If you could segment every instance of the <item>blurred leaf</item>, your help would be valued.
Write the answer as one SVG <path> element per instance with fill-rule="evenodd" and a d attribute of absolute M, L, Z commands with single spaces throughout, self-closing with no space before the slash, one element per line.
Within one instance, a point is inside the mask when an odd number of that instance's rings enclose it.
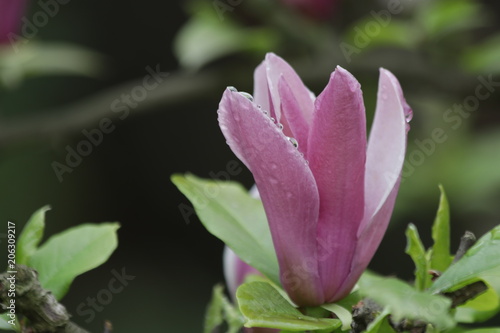
<path fill-rule="evenodd" d="M 223 313 L 223 309 L 222 298 L 224 297 L 223 292 L 223 287 L 220 285 L 215 285 L 212 292 L 212 297 L 209 303 L 205 314 L 204 329 L 203 333 L 212 333 L 219 326 L 224 322 Z"/>
<path fill-rule="evenodd" d="M 118 243 L 117 236 L 118 223 L 103 223 L 98 225 L 90 224 L 85 224 L 74 227 L 53 236 L 44 243 L 32 256 L 28 265 L 34 268 L 38 271 L 41 285 L 52 292 L 57 299 L 61 299 L 66 293 L 75 277 L 100 265 L 105 262 L 116 248 Z"/>
<path fill-rule="evenodd" d="M 238 183 L 209 180 L 204 180 L 189 174 L 184 175 L 172 175 L 171 180 L 177 187 L 192 203 L 199 218 L 208 231 L 220 239 L 228 246 L 244 261 L 259 271 L 276 284 L 280 285 L 278 264 L 266 216 L 261 201 L 251 197 L 247 191 Z"/>
<path fill-rule="evenodd" d="M 446 333 L 500 333 L 500 328 L 482 328 L 478 329 L 472 328 L 466 328 L 458 327 Z"/>
<path fill-rule="evenodd" d="M 9 47 L 0 48 L 0 84 L 2 83 L 8 87 L 13 87 L 17 85 L 25 78 L 29 76 L 54 75 L 75 75 L 86 76 L 94 78 L 101 76 L 104 70 L 104 57 L 98 53 L 79 46 L 61 43 L 43 43 L 31 41 L 28 44 Z"/>
<path fill-rule="evenodd" d="M 179 31 L 174 42 L 174 51 L 181 65 L 187 68 L 197 70 L 210 62 L 234 53 L 244 51 L 256 52 L 264 54 L 270 49 L 274 49 L 277 39 L 276 33 L 269 29 L 261 28 L 245 28 L 240 26 L 227 18 L 223 20 L 217 16 L 217 12 L 212 6 L 205 2 L 197 4 L 196 10 L 190 19 Z"/>
<path fill-rule="evenodd" d="M 478 240 L 478 241 L 459 261 L 452 265 L 434 282 L 429 291 L 435 293 L 455 290 L 477 281 L 481 280 L 488 285 L 489 289 L 487 292 L 480 295 L 475 299 L 457 308 L 456 319 L 462 322 L 467 322 L 482 321 L 490 318 L 500 310 L 500 244 L 500 226 L 497 226 Z"/>
<path fill-rule="evenodd" d="M 398 321 L 404 318 L 411 319 L 419 319 L 433 324 L 439 328 L 444 329 L 453 327 L 455 323 L 449 313 L 451 302 L 452 301 L 442 296 L 432 295 L 416 290 L 409 285 L 398 279 L 394 278 L 381 277 L 371 273 L 364 273 L 359 282 L 360 293 L 387 308 L 391 315 L 394 321 Z"/>
<path fill-rule="evenodd" d="M 427 258 L 425 249 L 420 239 L 417 229 L 414 224 L 409 224 L 406 231 L 407 242 L 407 246 L 405 252 L 410 255 L 415 265 L 415 285 L 416 289 L 422 291 L 426 289 L 431 284 L 431 280 L 430 275 L 428 272 L 429 268 L 429 263 Z"/>
<path fill-rule="evenodd" d="M 236 293 L 240 309 L 247 320 L 244 327 L 263 327 L 280 329 L 293 331 L 328 329 L 334 329 L 341 326 L 340 320 L 319 318 L 304 315 L 283 298 L 269 283 L 261 282 L 252 282 L 242 284 L 238 289 Z"/>
<path fill-rule="evenodd" d="M 19 236 L 17 243 L 17 250 L 16 263 L 19 264 L 27 265 L 31 256 L 35 253 L 41 240 L 42 240 L 45 226 L 45 215 L 46 211 L 50 210 L 50 206 L 44 206 L 34 213 L 24 227 Z"/>
<path fill-rule="evenodd" d="M 439 37 L 453 33 L 470 30 L 479 27 L 484 26 L 486 22 L 482 8 L 480 3 L 472 0 L 442 0 L 438 1 L 427 1 L 424 6 L 419 6 L 421 10 L 417 12 L 417 19 L 419 23 L 431 37 Z"/>
<path fill-rule="evenodd" d="M 15 326 L 10 325 L 8 322 L 10 319 L 11 318 L 7 317 L 7 314 L 1 314 L 0 317 L 0 330 L 12 331 L 16 331 Z M 17 319 L 16 322 L 17 324 Z"/>
<path fill-rule="evenodd" d="M 496 34 L 477 45 L 468 46 L 464 51 L 462 59 L 462 63 L 465 68 L 472 72 L 481 72 L 487 74 L 496 73 L 500 73 L 500 34 Z"/>
<path fill-rule="evenodd" d="M 223 287 L 220 285 L 216 285 L 213 289 L 212 298 L 207 308 L 205 318 L 204 333 L 213 333 L 225 320 L 228 325 L 228 329 L 227 333 L 235 333 L 239 332 L 244 322 L 242 315 L 234 307 L 225 296 L 223 292 Z"/>
<path fill-rule="evenodd" d="M 450 253 L 450 220 L 449 205 L 447 199 L 446 194 L 442 185 L 440 185 L 439 188 L 441 193 L 439 206 L 432 229 L 432 236 L 434 243 L 430 251 L 430 268 L 443 272 L 449 267 L 452 261 L 452 257 Z"/>
<path fill-rule="evenodd" d="M 414 48 L 420 38 L 419 34 L 412 25 L 407 22 L 400 20 L 391 20 L 386 24 L 379 24 L 377 20 L 374 17 L 368 16 L 363 19 L 355 23 L 355 25 L 348 29 L 348 32 L 344 39 L 349 42 L 351 46 L 360 51 L 365 51 L 375 47 L 387 45 L 394 46 L 398 46 L 402 48 L 409 49 Z M 373 27 L 374 25 L 379 28 L 375 33 L 368 30 L 369 26 Z"/>

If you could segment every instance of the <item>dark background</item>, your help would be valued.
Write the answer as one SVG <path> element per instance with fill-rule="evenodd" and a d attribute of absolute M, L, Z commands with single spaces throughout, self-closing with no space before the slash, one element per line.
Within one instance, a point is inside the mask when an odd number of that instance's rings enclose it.
<path fill-rule="evenodd" d="M 168 180 L 172 173 L 188 171 L 203 177 L 225 170 L 227 163 L 235 158 L 226 145 L 218 127 L 215 112 L 224 86 L 237 84 L 226 80 L 225 72 L 221 70 L 217 81 L 207 83 L 215 94 L 188 96 L 134 111 L 124 120 L 112 118 L 116 127 L 73 171 L 63 176 L 63 182 L 59 182 L 51 166 L 52 161 L 64 162 L 67 144 L 74 148 L 84 137 L 80 130 L 97 128 L 95 122 L 86 123 L 83 127 L 46 135 L 29 136 L 1 143 L 0 150 L 0 221 L 16 221 L 19 229 L 35 210 L 47 204 L 53 206 L 47 215 L 47 236 L 84 222 L 119 221 L 122 226 L 119 232 L 119 247 L 107 263 L 77 278 L 63 301 L 76 322 L 94 332 L 99 332 L 105 319 L 112 320 L 116 332 L 201 332 L 204 309 L 214 284 L 223 281 L 221 257 L 223 244 L 209 234 L 194 216 L 185 222 L 177 206 L 188 202 Z M 73 76 L 48 76 L 28 78 L 15 88 L 4 89 L 0 94 L 0 111 L 3 119 L 24 118 L 42 111 L 56 114 L 60 108 L 131 80 L 139 80 L 147 74 L 146 67 L 159 65 L 162 71 L 174 74 L 180 69 L 171 47 L 175 34 L 188 18 L 182 1 L 72 1 L 61 7 L 60 11 L 37 35 L 37 40 L 75 43 L 102 53 L 107 59 L 104 75 L 98 79 Z M 439 173 L 420 186 L 419 194 L 414 194 L 410 181 L 402 184 L 403 206 L 398 206 L 389 231 L 371 266 L 375 270 L 409 279 L 413 269 L 411 261 L 404 253 L 404 230 L 409 221 L 417 225 L 427 245 L 430 240 L 429 231 L 437 206 L 439 194 L 437 184 L 442 181 Z M 468 228 L 480 235 L 500 221 L 497 207 L 486 209 L 457 210 L 462 203 L 475 202 L 475 193 L 450 185 L 449 195 L 453 218 L 454 250 L 461 234 Z M 113 271 L 123 269 L 135 278 L 89 323 L 75 312 L 78 306 L 107 286 Z M 241 57 L 237 55 L 208 65 L 207 70 L 223 68 L 226 64 L 241 74 L 242 90 L 251 91 L 251 69 L 257 65 L 262 57 Z M 490 100 L 491 106 L 480 115 L 474 114 L 470 121 L 472 133 L 496 132 L 498 124 L 498 104 Z M 343 4 L 347 14 L 337 13 L 335 17 L 339 30 L 380 5 L 367 1 L 350 4 Z M 410 141 L 417 138 L 426 121 L 419 116 L 420 100 L 410 95 L 408 101 L 419 105 L 415 110 L 414 131 L 410 132 Z M 402 75 L 402 85 L 417 92 L 425 82 Z M 360 83 L 371 88 L 376 82 L 376 71 L 370 76 L 361 74 Z M 250 187 L 253 179 L 246 169 L 234 179 Z M 443 173 L 469 173 L 468 166 L 454 164 Z M 498 15 L 500 5 L 493 0 L 483 2 L 492 14 Z M 306 81 L 318 94 L 329 74 L 325 71 L 323 82 Z M 449 98 L 447 105 L 464 98 L 443 90 L 439 93 Z M 368 97 L 367 109 L 373 109 L 374 92 L 365 92 Z M 493 205 L 497 205 L 500 192 L 497 182 Z M 237 7 L 232 15 L 244 17 L 243 8 Z M 39 9 L 33 1 L 27 16 Z M 443 145 L 437 152 L 451 150 L 451 146 Z M 495 144 L 490 154 L 498 154 L 500 150 Z M 434 163 L 450 163 L 433 156 Z M 413 177 L 424 178 L 418 169 Z M 233 65 L 244 61 L 244 69 Z M 499 28 L 497 17 L 494 29 Z"/>

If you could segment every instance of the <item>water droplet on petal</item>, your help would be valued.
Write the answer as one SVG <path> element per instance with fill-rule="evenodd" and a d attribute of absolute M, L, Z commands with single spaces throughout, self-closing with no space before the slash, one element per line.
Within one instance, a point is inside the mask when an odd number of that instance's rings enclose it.
<path fill-rule="evenodd" d="M 275 163 L 273 163 L 270 165 L 272 170 L 277 170 L 278 169 L 278 165 Z"/>
<path fill-rule="evenodd" d="M 266 110 L 263 110 L 264 115 L 268 116 L 267 115 L 270 113 Z"/>
<path fill-rule="evenodd" d="M 228 86 L 227 89 L 228 89 L 232 92 L 238 92 L 238 90 L 233 86 Z"/>
<path fill-rule="evenodd" d="M 241 96 L 242 95 L 243 96 L 252 102 L 254 101 L 253 96 L 250 94 L 246 92 L 239 92 Z"/>
<path fill-rule="evenodd" d="M 270 119 L 274 124 L 276 121 L 276 119 L 272 117 L 270 117 Z"/>
<path fill-rule="evenodd" d="M 282 131 L 284 127 L 281 123 L 276 124 L 278 125 L 279 130 L 281 130 Z"/>
<path fill-rule="evenodd" d="M 291 137 L 287 137 L 287 138 L 292 145 L 296 148 L 298 148 L 298 146 L 299 146 L 297 141 L 296 139 Z"/>

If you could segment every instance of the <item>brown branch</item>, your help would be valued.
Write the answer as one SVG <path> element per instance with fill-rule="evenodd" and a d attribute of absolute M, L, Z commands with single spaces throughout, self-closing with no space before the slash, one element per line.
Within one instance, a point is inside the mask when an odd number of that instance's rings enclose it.
<path fill-rule="evenodd" d="M 475 236 L 472 232 L 468 231 L 466 231 L 464 235 L 461 238 L 460 242 L 459 247 L 454 258 L 453 263 L 455 263 L 462 258 L 469 249 L 474 245 L 476 241 L 476 237 Z"/>
<path fill-rule="evenodd" d="M 22 325 L 22 333 L 34 333 L 38 332 L 49 333 L 90 333 L 69 320 L 70 316 L 65 307 L 59 303 L 51 292 L 42 288 L 38 279 L 38 273 L 33 269 L 23 265 L 17 265 L 15 272 L 5 272 L 0 275 L 0 312 L 5 313 L 5 312 L 23 316 Z M 110 332 L 111 325 L 107 323 L 105 333 Z M 12 304 L 16 306 L 11 312 Z"/>

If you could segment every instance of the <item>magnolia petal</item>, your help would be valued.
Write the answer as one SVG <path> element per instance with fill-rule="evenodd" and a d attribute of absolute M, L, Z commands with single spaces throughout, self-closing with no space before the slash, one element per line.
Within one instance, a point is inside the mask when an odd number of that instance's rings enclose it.
<path fill-rule="evenodd" d="M 21 19 L 25 9 L 26 4 L 26 0 L 0 0 L 0 44 L 7 44 L 10 40 L 12 38 L 11 34 L 16 34 L 21 25 Z"/>
<path fill-rule="evenodd" d="M 283 114 L 287 121 L 287 123 L 291 133 L 289 135 L 295 138 L 299 144 L 299 150 L 307 156 L 307 148 L 309 129 L 309 125 L 305 119 L 303 114 L 293 92 L 282 75 L 278 84 L 282 107 Z"/>
<path fill-rule="evenodd" d="M 358 240 L 355 255 L 352 261 L 352 269 L 350 273 L 342 284 L 334 298 L 337 300 L 341 299 L 348 295 L 366 268 L 373 257 L 385 233 L 391 217 L 399 188 L 400 180 L 399 178 L 391 192 L 375 215 L 371 218 L 370 222 L 361 234 Z"/>
<path fill-rule="evenodd" d="M 341 67 L 337 67 L 324 91 L 317 97 L 315 113 L 309 136 L 307 159 L 316 180 L 320 197 L 320 213 L 318 225 L 318 256 L 321 277 L 324 288 L 326 301 L 331 302 L 338 288 L 348 274 L 351 268 L 351 261 L 356 245 L 358 227 L 362 220 L 364 211 L 364 183 L 366 147 L 365 109 L 359 83 L 352 75 Z"/>
<path fill-rule="evenodd" d="M 282 109 L 279 87 L 279 81 L 282 76 L 288 85 L 295 98 L 296 102 L 304 120 L 309 124 L 312 122 L 314 107 L 314 96 L 304 84 L 293 68 L 283 59 L 273 53 L 268 53 L 265 60 L 269 90 L 274 109 L 277 116 L 277 120 L 283 122 L 281 119 Z"/>
<path fill-rule="evenodd" d="M 322 293 L 317 264 L 316 230 L 319 206 L 319 197 L 313 175 L 302 155 L 288 140 L 272 120 L 261 112 L 256 105 L 238 93 L 226 89 L 218 109 L 220 127 L 230 147 L 252 172 L 261 197 L 269 222 L 270 228 L 280 267 L 281 282 L 293 301 L 300 305 L 317 305 L 323 303 Z"/>
<path fill-rule="evenodd" d="M 365 184 L 365 218 L 358 231 L 358 235 L 362 233 L 367 224 L 371 222 L 372 218 L 386 201 L 389 195 L 394 188 L 400 176 L 404 161 L 407 137 L 406 132 L 406 115 L 409 114 L 408 107 L 402 93 L 399 83 L 392 73 L 384 69 L 380 69 L 379 87 L 377 99 L 377 105 L 368 145 L 367 154 Z"/>
<path fill-rule="evenodd" d="M 267 81 L 267 71 L 265 62 L 264 61 L 254 70 L 254 87 L 253 96 L 256 104 L 261 106 L 265 110 L 270 111 L 270 98 L 269 89 Z"/>
<path fill-rule="evenodd" d="M 236 291 L 239 286 L 243 283 L 246 277 L 251 274 L 255 274 L 262 275 L 259 271 L 242 261 L 229 247 L 225 246 L 223 254 L 223 263 L 224 275 L 228 289 L 230 294 L 233 299 L 235 298 Z"/>

